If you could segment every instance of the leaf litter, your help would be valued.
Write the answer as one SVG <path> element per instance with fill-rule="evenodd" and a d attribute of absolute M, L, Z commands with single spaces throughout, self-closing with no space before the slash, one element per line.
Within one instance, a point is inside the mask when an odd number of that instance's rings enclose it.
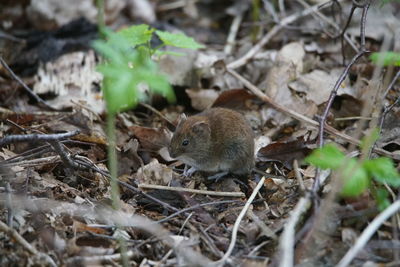
<path fill-rule="evenodd" d="M 50 140 L 17 142 L 1 147 L 0 160 L 1 221 L 9 223 L 1 226 L 0 265 L 92 265 L 123 264 L 123 248 L 130 266 L 207 266 L 213 264 L 248 266 L 279 265 L 284 229 L 301 199 L 314 188 L 315 168 L 304 164 L 303 159 L 316 145 L 318 129 L 277 109 L 248 91 L 249 85 L 228 73 L 229 65 L 248 54 L 278 21 L 308 9 L 299 2 L 281 1 L 285 6 L 276 7 L 268 5 L 269 1 L 256 1 L 259 7 L 233 1 L 161 2 L 144 0 L 139 1 L 106 1 L 106 24 L 115 29 L 127 27 L 142 19 L 156 23 L 161 30 L 184 32 L 206 46 L 197 52 L 177 50 L 188 54 L 180 57 L 169 55 L 160 56 L 159 66 L 174 87 L 178 103 L 170 105 L 155 95 L 148 104 L 153 110 L 143 105 L 118 115 L 116 126 L 117 132 L 118 175 L 120 183 L 120 210 L 112 210 L 107 164 L 107 145 L 105 111 L 100 89 L 101 76 L 95 69 L 100 58 L 86 45 L 97 37 L 95 21 L 97 10 L 91 1 L 58 9 L 56 1 L 31 1 L 30 6 L 20 5 L 22 1 L 9 2 L 0 13 L 5 20 L 1 30 L 14 38 L 2 38 L 0 48 L 7 63 L 33 91 L 56 109 L 49 111 L 42 107 L 13 80 L 3 65 L 0 69 L 1 137 L 19 134 L 55 134 L 80 130 L 79 135 L 59 140 L 69 157 L 81 167 L 74 169 L 55 149 Z M 276 33 L 236 70 L 274 102 L 317 121 L 343 68 L 341 43 L 328 34 L 325 23 L 314 12 Z M 166 148 L 181 112 L 191 115 L 210 107 L 232 108 L 244 114 L 254 130 L 257 140 L 257 168 L 266 174 L 252 173 L 248 178 L 230 177 L 217 182 L 207 180 L 205 173 L 196 173 L 190 178 L 182 177 L 184 165 L 169 157 Z M 331 206 L 324 220 L 312 222 L 316 215 L 309 211 L 300 219 L 296 229 L 294 252 L 298 265 L 332 266 L 338 263 L 378 213 L 372 192 L 365 192 L 360 198 L 343 198 Z M 371 121 L 376 117 L 362 118 L 363 102 L 375 67 L 365 58 L 354 65 L 341 85 L 328 116 L 328 124 L 345 133 L 352 133 L 362 120 Z M 388 263 L 393 264 L 397 257 L 398 239 L 396 218 L 385 222 L 353 261 L 355 265 Z M 375 4 L 370 8 L 366 26 L 367 48 L 376 51 L 383 45 L 383 33 L 387 34 L 398 28 L 400 7 L 394 1 L 380 9 Z M 400 156 L 399 105 L 392 108 L 384 120 L 381 135 L 375 146 Z M 260 181 L 265 181 L 237 230 L 235 223 L 245 204 Z M 360 14 L 357 14 L 346 32 L 353 42 L 358 43 Z M 398 80 L 381 104 L 387 107 L 399 97 L 400 82 Z M 323 172 L 322 206 L 334 188 L 329 184 L 329 172 Z M 339 143 L 343 152 L 350 146 L 336 135 L 325 135 L 327 141 Z M 233 232 L 238 234 L 228 261 L 215 263 L 229 250 Z M 168 186 L 182 191 L 142 188 L 140 184 Z M 229 33 L 235 36 L 229 54 L 223 53 Z M 349 14 L 351 4 L 339 1 L 342 8 L 341 17 Z M 348 59 L 355 53 L 345 41 L 344 51 Z M 20 238 L 13 238 L 7 234 L 6 227 L 15 229 Z M 320 7 L 323 18 L 331 19 L 334 14 Z M 244 193 L 245 197 L 226 197 L 224 193 Z M 388 186 L 390 197 L 396 200 L 397 190 Z M 132 7 L 152 8 L 149 12 L 137 12 Z M 240 21 L 238 31 L 234 33 L 233 21 Z M 35 251 L 48 257 L 31 257 Z M 383 11 L 391 14 L 386 17 L 378 14 Z M 184 189 L 192 189 L 203 193 L 194 193 Z"/>

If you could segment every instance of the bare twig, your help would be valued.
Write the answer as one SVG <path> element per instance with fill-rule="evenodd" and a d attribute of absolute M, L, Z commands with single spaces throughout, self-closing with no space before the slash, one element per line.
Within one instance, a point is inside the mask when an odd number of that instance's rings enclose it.
<path fill-rule="evenodd" d="M 295 227 L 299 222 L 302 215 L 307 211 L 311 204 L 311 196 L 312 195 L 308 194 L 299 200 L 292 212 L 284 228 L 284 230 L 279 243 L 280 258 L 282 259 L 279 266 L 284 267 L 289 267 L 293 266 L 294 262 L 295 235 Z"/>
<path fill-rule="evenodd" d="M 135 193 L 139 194 L 151 200 L 156 203 L 157 203 L 166 209 L 171 211 L 178 212 L 179 210 L 171 205 L 156 198 L 127 183 L 122 181 L 118 180 L 118 184 L 119 184 L 130 190 Z M 82 165 L 88 167 L 93 170 L 108 178 L 109 179 L 111 178 L 109 173 L 105 170 L 99 168 L 94 164 L 90 162 L 86 162 L 81 160 L 75 159 Z"/>
<path fill-rule="evenodd" d="M 48 265 L 53 266 L 57 266 L 51 257 L 36 250 L 37 249 L 30 244 L 15 230 L 9 227 L 4 223 L 0 220 L 0 231 L 1 231 L 9 235 L 12 239 L 16 241 L 27 251 L 31 254 L 35 256 L 39 256 L 40 259 L 45 261 Z"/>
<path fill-rule="evenodd" d="M 175 250 L 176 255 L 180 257 L 184 263 L 189 266 L 209 266 L 210 261 L 204 256 L 185 245 L 184 241 L 180 242 L 181 241 L 171 238 L 172 234 L 160 225 L 144 217 L 123 212 L 104 207 L 95 207 L 86 205 L 56 201 L 45 199 L 30 199 L 16 196 L 16 201 L 12 202 L 15 206 L 29 210 L 33 212 L 42 211 L 47 211 L 51 210 L 53 214 L 69 214 L 72 216 L 85 216 L 83 217 L 89 216 L 98 221 L 107 222 L 115 226 L 117 225 L 141 229 L 153 235 Z M 0 194 L 0 200 L 2 200 L 2 196 Z"/>
<path fill-rule="evenodd" d="M 260 51 L 262 47 L 266 45 L 271 39 L 274 36 L 287 25 L 294 22 L 299 19 L 309 15 L 322 7 L 318 4 L 306 9 L 301 11 L 285 18 L 285 19 L 281 20 L 279 25 L 275 25 L 265 36 L 242 57 L 228 64 L 227 67 L 230 69 L 235 69 L 240 67 L 244 65 Z M 324 8 L 328 6 L 329 5 L 325 5 Z"/>
<path fill-rule="evenodd" d="M 232 203 L 237 203 L 240 201 L 236 200 L 226 200 L 222 201 L 219 201 L 204 203 L 199 204 L 183 209 L 176 212 L 162 219 L 157 221 L 157 223 L 160 223 L 165 222 L 171 219 L 172 218 L 177 216 L 183 213 L 198 209 L 198 208 L 206 206 L 215 205 L 225 204 Z"/>
<path fill-rule="evenodd" d="M 251 204 L 258 193 L 260 189 L 263 185 L 266 177 L 262 177 L 262 178 L 258 183 L 239 215 L 236 220 L 232 230 L 232 236 L 231 241 L 227 250 L 222 258 L 219 261 L 215 262 L 221 266 L 223 266 L 230 256 L 234 248 L 236 242 L 237 234 L 240 224 Z"/>
<path fill-rule="evenodd" d="M 12 191 L 9 180 L 8 182 L 7 180 L 5 187 L 6 197 L 5 205 L 6 203 L 7 211 L 7 225 L 12 228 L 14 214 L 13 210 L 11 206 L 12 200 Z"/>
<path fill-rule="evenodd" d="M 306 190 L 302 176 L 299 170 L 298 162 L 296 158 L 293 163 L 293 167 L 297 181 L 298 181 L 300 191 L 304 193 Z"/>
<path fill-rule="evenodd" d="M 380 119 L 379 124 L 380 132 L 380 134 L 382 129 L 384 120 L 386 116 L 391 110 L 393 107 L 397 105 L 400 101 L 400 96 L 399 96 L 394 103 L 390 105 L 387 107 L 385 107 Z M 386 97 L 388 93 L 393 87 L 395 83 L 400 77 L 400 70 L 399 70 L 389 85 L 385 92 L 383 96 L 383 99 L 386 98 Z"/>
<path fill-rule="evenodd" d="M 232 53 L 233 48 L 235 44 L 235 41 L 237 34 L 238 31 L 243 18 L 243 12 L 238 13 L 240 14 L 236 14 L 232 22 L 229 33 L 227 39 L 226 44 L 224 48 L 224 53 L 229 55 L 230 54 Z"/>
<path fill-rule="evenodd" d="M 178 187 L 172 187 L 159 185 L 145 184 L 139 184 L 138 186 L 139 188 L 150 189 L 165 190 L 170 191 L 185 192 L 197 194 L 201 194 L 213 196 L 232 197 L 245 197 L 245 194 L 241 192 L 229 192 L 215 191 L 199 190 L 186 188 Z"/>
<path fill-rule="evenodd" d="M 149 105 L 148 104 L 139 102 L 140 105 L 150 110 L 154 113 L 156 114 L 168 123 L 170 126 L 175 127 L 175 125 L 167 118 L 160 112 L 156 109 Z"/>
<path fill-rule="evenodd" d="M 52 107 L 45 101 L 33 92 L 18 76 L 14 73 L 1 56 L 0 57 L 0 64 L 8 71 L 12 78 L 18 82 L 25 90 L 31 96 L 39 103 L 43 105 L 46 108 L 53 111 L 54 111 L 58 110 Z"/>
<path fill-rule="evenodd" d="M 81 265 L 85 266 L 92 265 L 100 265 L 103 263 L 110 262 L 119 261 L 123 258 L 121 253 L 116 253 L 118 254 L 106 255 L 86 256 L 77 256 L 69 258 L 65 261 L 66 265 L 72 266 L 75 265 Z M 130 250 L 125 253 L 124 257 L 130 258 L 134 256 L 135 252 L 131 250 Z"/>
<path fill-rule="evenodd" d="M 361 41 L 360 46 L 361 46 L 359 51 L 352 59 L 348 64 L 336 82 L 332 90 L 324 110 L 323 114 L 320 119 L 319 126 L 319 130 L 318 147 L 322 147 L 324 143 L 324 130 L 326 126 L 326 121 L 331 107 L 336 96 L 340 86 L 347 76 L 350 69 L 357 61 L 361 57 L 369 51 L 365 51 L 365 30 L 366 18 L 368 10 L 370 5 L 370 1 L 367 1 L 363 7 L 361 22 L 360 27 L 360 33 Z M 316 175 L 312 189 L 315 194 L 320 188 L 320 175 Z"/>
<path fill-rule="evenodd" d="M 55 134 L 37 134 L 17 135 L 12 135 L 6 136 L 0 139 L 0 147 L 2 147 L 10 143 L 23 142 L 29 141 L 30 142 L 43 141 L 62 140 L 77 135 L 81 131 L 78 130 L 70 132 Z"/>
<path fill-rule="evenodd" d="M 344 267 L 348 266 L 351 262 L 357 255 L 361 248 L 365 246 L 365 245 L 372 236 L 386 220 L 392 216 L 396 212 L 400 209 L 400 200 L 393 203 L 375 218 L 362 233 L 357 240 L 353 246 L 340 261 L 337 266 L 340 267 Z"/>
<path fill-rule="evenodd" d="M 246 88 L 247 88 L 254 94 L 263 101 L 267 103 L 277 110 L 293 118 L 317 128 L 319 127 L 319 123 L 301 114 L 287 108 L 277 103 L 272 99 L 266 95 L 256 86 L 235 71 L 228 68 L 226 71 L 243 83 Z M 328 125 L 324 126 L 324 131 L 325 131 L 350 143 L 358 146 L 362 143 L 360 141 L 353 138 L 352 137 L 340 132 L 332 127 Z M 391 158 L 397 158 L 397 156 L 392 153 L 375 147 L 374 152 L 384 155 Z"/>
<path fill-rule="evenodd" d="M 328 24 L 332 26 L 336 31 L 341 32 L 340 27 L 334 22 L 328 18 L 318 10 L 315 10 L 314 12 L 317 16 Z M 342 48 L 344 45 L 344 44 L 343 40 L 345 39 L 350 45 L 354 50 L 354 51 L 358 51 L 358 49 L 357 47 L 351 39 L 345 34 L 345 30 L 340 34 L 342 42 Z M 296 0 L 305 7 L 310 9 L 310 5 L 306 2 L 303 0 Z M 342 50 L 343 53 L 343 48 Z"/>
<path fill-rule="evenodd" d="M 274 231 L 269 227 L 251 210 L 248 211 L 248 216 L 254 221 L 261 230 L 264 235 L 274 240 L 277 240 L 278 238 Z"/>

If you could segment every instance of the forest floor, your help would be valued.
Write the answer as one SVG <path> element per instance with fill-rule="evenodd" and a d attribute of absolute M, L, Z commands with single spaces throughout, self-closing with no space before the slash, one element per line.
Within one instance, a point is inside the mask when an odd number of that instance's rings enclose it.
<path fill-rule="evenodd" d="M 396 1 L 285 1 L 197 0 L 189 1 L 115 0 L 105 1 L 105 24 L 114 31 L 145 23 L 156 29 L 175 33 L 183 32 L 205 46 L 198 50 L 170 49 L 185 56 L 165 55 L 156 60 L 161 72 L 165 74 L 174 91 L 176 103 L 169 103 L 158 94 L 116 116 L 116 143 L 119 198 L 113 202 L 109 168 L 106 106 L 101 91 L 102 76 L 95 68 L 102 61 L 90 44 L 98 38 L 97 17 L 98 10 L 92 0 L 72 1 L 34 1 L 16 0 L 0 4 L 0 91 L 0 266 L 79 266 L 102 265 L 151 266 L 348 266 L 400 266 L 400 258 L 398 189 L 390 183 L 369 182 L 361 193 L 353 197 L 339 195 L 343 173 L 318 169 L 304 161 L 311 151 L 327 143 L 335 144 L 343 154 L 360 162 L 379 157 L 390 159 L 398 171 L 400 163 L 400 71 L 398 66 L 381 66 L 370 61 L 371 52 L 400 51 L 400 3 Z M 197 172 L 191 177 L 183 177 L 184 164 L 169 157 L 167 146 L 181 114 L 192 115 L 211 107 L 226 107 L 242 113 L 255 132 L 256 171 L 245 177 L 230 175 L 217 181 L 207 180 L 207 173 Z M 368 148 L 360 147 L 361 140 L 377 128 L 380 138 Z M 154 38 L 151 45 L 156 46 L 160 42 Z"/>

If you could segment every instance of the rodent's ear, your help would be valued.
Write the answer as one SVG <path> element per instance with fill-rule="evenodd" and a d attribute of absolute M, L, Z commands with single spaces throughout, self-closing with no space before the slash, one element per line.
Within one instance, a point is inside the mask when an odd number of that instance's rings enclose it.
<path fill-rule="evenodd" d="M 180 125 L 180 124 L 185 122 L 187 119 L 187 118 L 186 114 L 182 113 L 179 117 L 178 124 L 176 125 Z"/>
<path fill-rule="evenodd" d="M 197 134 L 202 135 L 209 135 L 211 131 L 211 130 L 208 123 L 204 121 L 198 121 L 192 125 L 192 131 Z"/>

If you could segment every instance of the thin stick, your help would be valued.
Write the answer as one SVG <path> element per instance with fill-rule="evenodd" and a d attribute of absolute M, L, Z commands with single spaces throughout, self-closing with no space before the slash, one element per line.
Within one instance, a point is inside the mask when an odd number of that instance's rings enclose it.
<path fill-rule="evenodd" d="M 140 105 L 150 110 L 154 113 L 161 117 L 164 120 L 169 124 L 171 125 L 169 126 L 175 127 L 175 125 L 166 117 L 160 112 L 156 109 L 149 105 L 148 104 L 139 102 L 139 106 Z"/>
<path fill-rule="evenodd" d="M 245 194 L 241 192 L 227 192 L 215 191 L 199 190 L 186 188 L 178 187 L 172 187 L 159 185 L 145 184 L 139 184 L 138 186 L 139 188 L 150 189 L 166 190 L 170 191 L 185 192 L 197 194 L 201 194 L 213 196 L 232 197 L 245 197 Z"/>
<path fill-rule="evenodd" d="M 232 22 L 229 33 L 227 39 L 226 44 L 224 48 L 224 53 L 228 55 L 232 53 L 233 48 L 235 44 L 235 41 L 237 34 L 238 31 L 243 18 L 243 12 L 241 12 L 235 16 Z"/>
<path fill-rule="evenodd" d="M 239 202 L 238 200 L 225 200 L 223 201 L 219 201 L 204 203 L 199 204 L 183 209 L 168 216 L 164 218 L 157 221 L 157 223 L 160 223 L 165 222 L 171 219 L 172 218 L 177 216 L 183 213 L 197 209 L 201 207 L 213 205 L 225 204 Z"/>
<path fill-rule="evenodd" d="M 299 19 L 309 15 L 314 12 L 321 8 L 320 3 L 311 7 L 300 12 L 287 17 L 281 21 L 279 25 L 275 25 L 265 36 L 242 57 L 228 64 L 227 67 L 231 69 L 235 69 L 240 67 L 244 65 L 260 51 L 262 47 L 266 45 L 272 38 L 274 36 L 287 25 L 294 22 Z M 328 7 L 326 4 L 323 8 Z M 338 2 L 343 1 L 341 0 Z"/>
<path fill-rule="evenodd" d="M 36 94 L 15 74 L 3 59 L 0 55 L 0 64 L 8 71 L 12 78 L 18 82 L 25 90 L 25 91 L 39 103 L 50 110 L 55 111 L 57 111 L 58 110 L 52 107 L 45 101 Z"/>
<path fill-rule="evenodd" d="M 298 181 L 300 191 L 303 193 L 307 191 L 306 190 L 302 176 L 299 170 L 299 167 L 297 159 L 295 159 L 293 163 L 293 167 L 297 181 Z"/>
<path fill-rule="evenodd" d="M 346 40 L 354 50 L 355 51 L 357 51 L 358 50 L 356 45 L 354 43 L 345 33 L 346 27 L 341 31 L 340 27 L 334 22 L 328 18 L 318 10 L 315 10 L 314 13 L 323 20 L 327 23 L 333 27 L 339 32 L 340 32 L 340 36 Z M 306 8 L 310 8 L 310 5 L 303 0 L 297 0 L 298 2 Z"/>
<path fill-rule="evenodd" d="M 227 69 L 226 71 L 243 83 L 246 88 L 247 88 L 254 94 L 263 101 L 267 103 L 277 110 L 293 118 L 308 124 L 316 128 L 320 127 L 318 122 L 307 117 L 301 114 L 287 108 L 277 103 L 272 99 L 266 95 L 256 86 L 235 71 L 231 69 Z M 340 132 L 334 128 L 328 125 L 324 126 L 324 131 L 325 131 L 348 142 L 359 146 L 361 143 L 360 141 L 353 138 L 352 137 Z M 394 154 L 379 148 L 375 148 L 374 151 L 375 152 L 382 155 L 396 159 L 399 157 Z"/>
<path fill-rule="evenodd" d="M 319 128 L 318 147 L 322 147 L 324 143 L 324 130 L 329 111 L 331 107 L 336 96 L 340 86 L 347 76 L 351 67 L 358 61 L 358 59 L 368 52 L 365 48 L 365 32 L 366 18 L 368 10 L 370 5 L 370 1 L 368 1 L 364 4 L 363 8 L 360 28 L 361 46 L 359 51 L 346 66 L 339 78 L 336 82 L 331 92 L 323 113 L 320 120 L 319 124 Z M 313 184 L 312 190 L 315 194 L 319 190 L 320 186 L 320 176 L 317 170 L 317 174 Z"/>
<path fill-rule="evenodd" d="M 36 256 L 40 256 L 40 258 L 44 260 L 51 266 L 57 266 L 51 257 L 38 251 L 38 250 L 26 241 L 16 230 L 9 227 L 4 223 L 0 220 L 0 230 L 8 235 L 14 240 L 22 246 L 27 251 L 31 254 Z"/>
<path fill-rule="evenodd" d="M 75 131 L 57 134 L 37 134 L 17 135 L 12 135 L 6 136 L 0 139 L 0 147 L 2 147 L 8 144 L 18 142 L 24 142 L 28 141 L 32 142 L 41 141 L 45 141 L 60 140 L 68 138 L 76 135 L 80 132 L 79 130 L 75 130 Z"/>
<path fill-rule="evenodd" d="M 227 250 L 223 257 L 218 261 L 216 263 L 220 264 L 220 266 L 223 266 L 232 253 L 233 250 L 236 243 L 237 233 L 241 222 L 254 199 L 263 185 L 265 180 L 265 176 L 263 176 L 261 180 L 258 183 L 256 187 L 247 201 L 245 205 L 241 211 L 237 219 L 236 220 L 232 230 L 232 236 L 231 241 Z"/>
<path fill-rule="evenodd" d="M 65 261 L 66 265 L 86 265 L 84 266 L 91 265 L 100 265 L 100 263 L 112 262 L 113 261 L 118 261 L 122 259 L 122 254 L 120 253 L 116 253 L 118 254 L 106 255 L 86 256 L 77 256 L 70 258 Z M 128 258 L 130 258 L 135 255 L 135 252 L 131 250 L 132 251 L 127 251 L 124 256 Z"/>
<path fill-rule="evenodd" d="M 360 250 L 365 246 L 368 241 L 384 222 L 400 209 L 400 199 L 393 203 L 375 218 L 362 233 L 353 246 L 340 261 L 336 267 L 344 267 L 348 266 L 351 262 L 357 255 Z"/>
<path fill-rule="evenodd" d="M 307 195 L 299 200 L 296 206 L 293 210 L 287 222 L 280 240 L 279 245 L 279 249 L 281 254 L 280 258 L 282 259 L 279 266 L 282 267 L 290 267 L 294 265 L 294 258 L 295 236 L 295 228 L 304 212 L 307 211 L 311 204 L 310 198 L 311 194 L 307 194 Z"/>

